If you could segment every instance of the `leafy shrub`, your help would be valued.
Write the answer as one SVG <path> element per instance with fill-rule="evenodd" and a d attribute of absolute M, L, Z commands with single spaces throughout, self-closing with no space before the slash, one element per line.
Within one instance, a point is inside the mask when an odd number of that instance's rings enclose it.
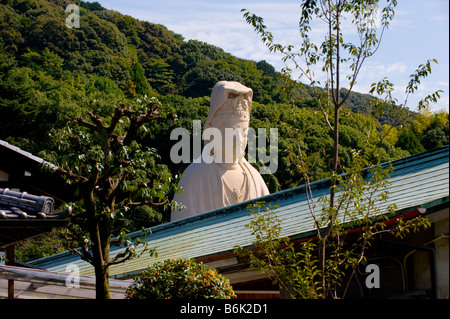
<path fill-rule="evenodd" d="M 172 258 L 161 263 L 157 263 L 143 271 L 141 277 L 135 279 L 132 285 L 127 290 L 126 295 L 126 299 L 230 299 L 236 297 L 228 279 L 218 273 L 213 269 L 208 269 L 204 264 L 200 264 L 188 259 L 180 258 Z"/>

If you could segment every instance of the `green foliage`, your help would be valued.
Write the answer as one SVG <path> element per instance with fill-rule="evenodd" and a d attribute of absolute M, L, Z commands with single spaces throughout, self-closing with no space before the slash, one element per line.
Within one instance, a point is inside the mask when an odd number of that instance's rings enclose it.
<path fill-rule="evenodd" d="M 448 135 L 446 136 L 445 132 L 442 130 L 435 128 L 429 130 L 425 133 L 420 141 L 424 148 L 429 150 L 433 149 L 437 147 L 441 147 L 448 144 Z"/>
<path fill-rule="evenodd" d="M 410 80 L 407 86 L 406 91 L 407 94 L 411 94 L 415 92 L 418 88 L 420 84 L 421 79 L 427 77 L 431 72 L 431 64 L 432 62 L 436 64 L 438 63 L 436 59 L 431 59 L 433 60 L 428 60 L 425 64 L 421 64 L 416 70 L 415 73 L 410 76 Z M 428 95 L 423 99 L 419 101 L 418 106 L 417 106 L 419 110 L 422 110 L 429 106 L 430 102 L 436 103 L 440 97 L 440 93 L 442 93 L 442 90 L 438 90 L 433 93 Z"/>
<path fill-rule="evenodd" d="M 239 75 L 230 70 L 224 65 L 216 65 L 212 60 L 204 60 L 199 62 L 196 66 L 189 70 L 183 77 L 182 81 L 183 93 L 188 96 L 197 97 L 206 96 L 210 95 L 210 91 L 216 82 L 222 80 L 243 82 Z"/>
<path fill-rule="evenodd" d="M 141 95 L 142 96 L 151 94 L 151 88 L 146 79 L 145 76 L 144 70 L 141 65 L 137 62 L 132 65 L 130 72 L 131 78 L 131 79 L 135 85 L 136 89 L 135 90 L 137 95 Z"/>
<path fill-rule="evenodd" d="M 165 60 L 161 59 L 156 59 L 152 58 L 144 64 L 146 78 L 147 78 L 151 85 L 153 87 L 159 92 L 167 94 L 175 91 L 174 79 L 175 75 L 173 70 L 171 70 L 170 66 Z"/>
<path fill-rule="evenodd" d="M 126 296 L 127 299 L 230 299 L 236 297 L 230 284 L 227 278 L 221 275 L 215 270 L 207 267 L 192 260 L 180 258 L 174 258 L 149 267 L 143 271 L 140 277 L 136 278 L 131 286 L 127 289 Z"/>
<path fill-rule="evenodd" d="M 9 0 L 0 2 L 0 138 L 57 163 L 58 151 L 50 133 L 68 131 L 75 124 L 67 120 L 86 116 L 87 110 L 105 119 L 107 125 L 114 113 L 114 106 L 129 102 L 125 98 L 131 98 L 135 104 L 137 95 L 157 96 L 163 105 L 170 105 L 178 116 L 142 126 L 136 139 L 141 148 L 132 146 L 126 150 L 129 157 L 146 155 L 157 162 L 165 176 L 179 176 L 187 164 L 173 164 L 170 160 L 170 148 L 176 141 L 158 144 L 158 156 L 153 152 L 155 140 L 169 141 L 172 128 L 184 127 L 192 131 L 192 120 L 205 120 L 208 113 L 210 90 L 218 80 L 237 80 L 254 89 L 251 124 L 255 128 L 279 128 L 279 165 L 276 174 L 263 177 L 272 192 L 328 177 L 333 148 L 333 134 L 325 128 L 328 120 L 333 126 L 332 108 L 328 108 L 326 91 L 321 88 L 293 82 L 286 74 L 278 72 L 265 61 L 251 61 L 237 58 L 217 47 L 195 40 L 184 41 L 183 37 L 160 25 L 142 21 L 121 13 L 103 8 L 100 4 L 80 1 L 82 28 L 67 28 L 65 7 L 70 1 Z M 448 144 L 448 114 L 444 112 L 438 114 L 405 112 L 392 97 L 393 86 L 387 79 L 374 85 L 370 93 L 384 98 L 355 93 L 341 87 L 339 98 L 346 100 L 341 109 L 341 148 L 339 152 L 343 165 L 350 164 L 352 150 L 367 146 L 377 151 L 383 161 L 390 161 L 417 152 Z M 121 226 L 134 231 L 169 219 L 167 211 L 160 207 L 142 217 L 132 209 L 122 217 L 118 218 L 114 234 L 120 233 Z M 78 155 L 75 148 L 69 158 L 80 174 L 96 166 L 94 160 L 102 156 L 98 146 Z M 429 74 L 435 61 L 431 60 L 419 67 L 410 80 L 409 90 L 412 94 L 420 81 Z M 78 134 L 80 146 L 90 148 L 95 139 L 84 127 Z M 413 131 L 420 143 L 410 146 L 408 141 L 397 142 L 404 130 Z M 293 48 L 275 46 L 273 50 L 282 49 L 287 59 L 296 58 Z M 262 21 L 248 14 L 247 17 L 263 29 Z M 439 91 L 421 103 L 432 102 L 438 98 Z M 268 32 L 265 43 L 276 44 Z M 404 123 L 394 121 L 402 111 Z M 303 173 L 305 167 L 310 174 L 307 179 Z M 127 182 L 127 190 L 137 185 Z M 348 52 L 354 52 L 354 47 L 347 45 Z M 125 121 L 121 127 L 124 131 L 129 121 Z M 312 63 L 316 56 L 312 55 L 307 57 Z M 372 31 L 361 24 L 361 30 Z M 305 41 L 303 49 L 312 44 Z M 384 130 L 382 123 L 391 125 Z M 386 11 L 386 19 L 393 13 Z"/>
<path fill-rule="evenodd" d="M 65 127 L 53 132 L 54 143 L 57 148 L 53 153 L 48 155 L 58 168 L 54 173 L 62 175 L 73 188 L 76 202 L 72 205 L 75 213 L 71 220 L 66 236 L 68 248 L 95 267 L 97 284 L 97 298 L 109 298 L 107 280 L 109 265 L 120 263 L 137 256 L 135 245 L 143 244 L 147 250 L 146 243 L 136 240 L 134 245 L 129 245 L 126 235 L 127 229 L 123 228 L 123 218 L 131 208 L 145 205 L 163 207 L 170 204 L 169 194 L 178 189 L 172 182 L 172 176 L 165 165 L 158 162 L 158 155 L 154 147 L 143 146 L 138 142 L 147 129 L 146 124 L 167 119 L 172 109 L 161 105 L 157 98 L 145 98 L 132 101 L 124 101 L 118 106 L 112 105 L 107 101 L 94 101 L 87 103 L 85 115 L 69 120 Z M 116 237 L 116 244 L 126 246 L 125 251 L 112 258 L 108 258 L 111 237 Z M 77 246 L 81 246 L 81 251 L 77 250 Z"/>
<path fill-rule="evenodd" d="M 398 137 L 398 142 L 397 140 L 396 146 L 406 150 L 412 154 L 415 154 L 420 153 L 425 151 L 425 149 L 420 142 L 418 138 L 414 133 L 414 132 L 407 129 L 403 129 L 405 130 L 402 130 Z"/>
<path fill-rule="evenodd" d="M 65 247 L 61 243 L 61 242 L 57 233 L 51 233 L 47 234 L 42 234 L 35 238 L 29 239 L 16 244 L 15 249 L 15 258 L 20 261 L 25 262 L 49 256 L 58 253 L 65 251 Z"/>
<path fill-rule="evenodd" d="M 133 208 L 123 216 L 123 224 L 118 222 L 116 229 L 126 229 L 132 232 L 148 228 L 152 226 L 158 225 L 163 222 L 163 217 L 164 213 L 154 207 L 144 205 L 137 207 Z"/>
<path fill-rule="evenodd" d="M 89 2 L 81 1 L 80 4 L 82 7 L 87 9 L 91 11 L 95 11 L 106 10 L 105 8 L 101 6 L 98 2 Z"/>
<path fill-rule="evenodd" d="M 277 283 L 279 287 L 289 293 L 293 298 L 310 299 L 316 299 L 320 297 L 316 287 L 316 281 L 320 273 L 317 266 L 317 259 L 313 257 L 313 252 L 316 248 L 314 242 L 309 242 L 301 243 L 299 247 L 295 247 L 290 243 L 288 237 L 281 237 L 282 222 L 273 211 L 277 206 L 271 207 L 262 202 L 258 202 L 247 207 L 253 219 L 246 227 L 250 229 L 251 233 L 255 240 L 252 244 L 252 250 L 246 250 L 240 247 L 235 250 L 243 257 L 248 257 L 251 267 L 259 270 Z"/>
<path fill-rule="evenodd" d="M 107 10 L 97 3 L 81 2 L 82 28 L 66 28 L 65 22 L 66 13 L 63 6 L 69 2 L 53 1 L 20 1 L 14 0 L 0 3 L 0 42 L 2 46 L 0 53 L 0 138 L 21 138 L 29 141 L 30 149 L 47 150 L 52 146 L 47 134 L 53 129 L 64 127 L 67 117 L 79 116 L 83 110 L 84 100 L 103 99 L 120 100 L 122 96 L 133 97 L 137 94 L 155 96 L 160 94 L 181 95 L 185 97 L 209 97 L 212 86 L 219 80 L 237 80 L 253 89 L 255 102 L 261 103 L 260 113 L 256 106 L 252 115 L 253 124 L 263 127 L 277 127 L 284 130 L 279 142 L 285 145 L 292 145 L 289 134 L 297 129 L 298 135 L 310 142 L 305 145 L 311 163 L 317 162 L 317 178 L 321 178 L 326 160 L 315 161 L 319 153 L 325 151 L 327 158 L 330 138 L 308 127 L 309 123 L 322 124 L 319 113 L 314 113 L 319 107 L 317 93 L 307 85 L 297 86 L 265 61 L 256 62 L 237 58 L 214 46 L 196 40 L 184 41 L 181 36 L 170 31 L 163 26 L 141 21 L 115 11 Z M 368 103 L 375 99 L 371 96 L 350 92 L 344 106 L 354 112 L 369 115 L 373 110 Z M 277 177 L 282 189 L 299 184 L 288 171 L 280 171 Z M 197 118 L 196 105 L 192 104 L 193 109 L 177 117 L 187 122 Z M 418 70 L 411 87 L 428 73 L 430 62 Z M 380 123 L 392 123 L 390 116 L 384 109 L 378 114 Z M 349 141 L 349 147 L 360 146 L 359 140 Z M 311 112 L 300 112 L 297 108 L 308 108 Z M 342 98 L 347 95 L 346 89 L 341 89 Z M 284 169 L 290 167 L 293 163 L 285 163 Z M 352 128 L 358 129 L 357 124 L 351 123 Z M 179 99 L 178 103 L 187 103 Z M 376 134 L 375 127 L 371 133 Z"/>
<path fill-rule="evenodd" d="M 411 76 L 406 91 L 405 102 L 397 108 L 397 100 L 392 97 L 394 86 L 386 78 L 372 85 L 371 92 L 384 98 L 367 98 L 366 110 L 379 121 L 383 113 L 387 113 L 395 119 L 380 137 L 375 133 L 376 123 L 354 116 L 350 113 L 351 92 L 364 62 L 378 50 L 383 33 L 393 19 L 396 0 L 391 0 L 379 7 L 379 1 L 330 1 L 326 2 L 306 1 L 302 2 L 299 26 L 301 45 L 296 52 L 293 45 L 283 45 L 276 43 L 272 34 L 267 28 L 263 19 L 242 8 L 243 16 L 259 35 L 270 52 L 278 52 L 283 55 L 283 62 L 292 62 L 302 78 L 306 79 L 312 87 L 315 100 L 306 102 L 308 106 L 320 109 L 324 122 L 299 126 L 306 133 L 304 139 L 296 129 L 287 129 L 295 140 L 288 144 L 285 166 L 291 169 L 292 174 L 301 177 L 305 185 L 309 210 L 314 223 L 316 240 L 312 240 L 298 248 L 298 255 L 288 239 L 280 238 L 282 229 L 281 222 L 269 207 L 255 216 L 248 226 L 255 238 L 256 251 L 245 251 L 250 257 L 251 265 L 275 280 L 292 298 L 338 298 L 346 294 L 350 281 L 344 282 L 344 274 L 350 270 L 350 279 L 365 256 L 365 251 L 376 233 L 391 232 L 401 237 L 410 227 L 415 230 L 430 225 L 426 219 L 402 222 L 392 229 L 385 229 L 384 220 L 395 212 L 395 204 L 380 208 L 389 196 L 384 189 L 388 183 L 389 169 L 378 165 L 369 170 L 364 170 L 378 161 L 398 152 L 384 139 L 395 125 L 406 122 L 411 114 L 407 109 L 408 95 L 416 91 L 421 80 L 431 73 L 431 60 L 419 67 Z M 320 162 L 330 173 L 329 184 L 330 194 L 313 198 L 310 176 L 318 176 L 314 168 Z M 416 135 L 417 144 L 410 145 L 406 135 L 414 132 L 403 130 L 397 138 L 391 136 L 391 140 L 413 152 L 420 151 L 421 145 Z M 311 34 L 312 21 L 325 24 L 323 42 L 314 44 Z M 318 66 L 327 74 L 326 93 L 320 88 L 313 71 Z M 438 100 L 440 91 L 436 91 L 421 101 L 418 106 L 419 110 Z M 442 141 L 446 135 L 431 132 L 423 138 L 430 144 L 437 140 Z M 347 239 L 348 231 L 355 228 L 360 230 L 356 238 Z M 290 76 L 293 70 L 285 66 L 284 73 Z M 344 29 L 342 20 L 352 21 Z M 381 13 L 380 24 L 376 21 L 377 13 Z M 321 157 L 332 154 L 324 163 Z M 297 273 L 302 273 L 302 279 L 298 280 Z M 344 81 L 349 89 L 342 89 Z M 294 101 L 292 109 L 295 116 Z M 263 207 L 257 203 L 258 210 Z M 300 270 L 293 271 L 298 265 Z"/>
<path fill-rule="evenodd" d="M 276 207 L 267 206 L 261 201 L 247 207 L 253 220 L 245 227 L 250 229 L 254 240 L 250 249 L 239 247 L 235 250 L 242 256 L 247 257 L 252 268 L 258 269 L 277 283 L 279 287 L 293 298 L 307 299 L 328 298 L 344 298 L 351 279 L 358 266 L 365 258 L 368 249 L 376 236 L 382 233 L 390 233 L 401 238 L 411 232 L 416 232 L 430 227 L 429 221 L 423 217 L 406 220 L 399 218 L 394 225 L 387 227 L 385 221 L 394 214 L 396 208 L 395 204 L 385 205 L 388 200 L 388 193 L 385 188 L 389 183 L 389 174 L 393 168 L 380 165 L 367 169 L 363 169 L 370 163 L 364 155 L 355 153 L 352 157 L 352 166 L 346 170 L 345 174 L 332 176 L 336 181 L 336 203 L 332 206 L 329 195 L 313 198 L 310 189 L 306 186 L 311 217 L 315 226 L 313 238 L 298 244 L 291 243 L 288 237 L 283 237 L 283 222 L 275 213 Z M 349 232 L 354 229 L 360 230 L 356 235 Z"/>

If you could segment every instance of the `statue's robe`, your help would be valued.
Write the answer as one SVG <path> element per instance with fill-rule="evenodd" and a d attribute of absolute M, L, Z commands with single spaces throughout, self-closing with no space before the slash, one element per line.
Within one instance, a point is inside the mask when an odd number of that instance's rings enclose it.
<path fill-rule="evenodd" d="M 177 220 L 192 216 L 224 207 L 237 203 L 236 197 L 228 185 L 231 185 L 230 181 L 225 180 L 225 177 L 219 167 L 215 162 L 209 163 L 201 162 L 197 164 L 195 160 L 185 170 L 180 184 L 184 189 L 183 193 L 174 195 L 174 201 L 185 206 L 186 209 L 172 211 L 171 221 Z M 238 201 L 241 202 L 260 197 L 270 193 L 264 181 L 258 171 L 249 164 L 247 160 L 243 158 L 240 164 L 241 168 L 245 171 L 247 178 L 242 190 L 242 198 Z"/>

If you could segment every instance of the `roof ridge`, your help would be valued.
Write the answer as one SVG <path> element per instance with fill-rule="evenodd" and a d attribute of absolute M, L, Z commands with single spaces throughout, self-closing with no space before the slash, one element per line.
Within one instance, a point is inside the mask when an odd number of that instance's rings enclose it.
<path fill-rule="evenodd" d="M 47 165 L 51 168 L 55 169 L 58 167 L 42 158 L 22 149 L 21 148 L 11 144 L 6 141 L 0 139 L 0 146 L 2 146 L 9 149 L 10 150 L 20 154 L 38 163 Z"/>

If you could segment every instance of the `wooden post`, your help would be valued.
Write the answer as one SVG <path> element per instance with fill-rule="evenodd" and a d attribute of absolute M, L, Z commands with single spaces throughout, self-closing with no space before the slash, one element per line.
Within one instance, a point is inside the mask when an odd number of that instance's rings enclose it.
<path fill-rule="evenodd" d="M 7 265 L 14 266 L 15 257 L 14 254 L 15 256 L 14 250 L 15 246 L 14 244 L 7 247 L 6 246 L 7 256 Z M 8 279 L 8 299 L 14 299 L 14 280 L 12 279 Z"/>

